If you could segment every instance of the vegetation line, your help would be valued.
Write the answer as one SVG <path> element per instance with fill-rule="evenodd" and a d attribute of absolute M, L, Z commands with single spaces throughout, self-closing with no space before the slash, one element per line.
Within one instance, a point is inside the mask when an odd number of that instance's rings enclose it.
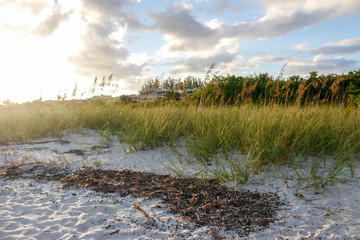
<path fill-rule="evenodd" d="M 359 158 L 360 146 L 360 113 L 358 104 L 360 93 L 354 86 L 359 83 L 360 72 L 355 72 L 357 81 L 349 82 L 345 89 L 343 84 L 347 81 L 345 76 L 332 79 L 320 77 L 300 81 L 296 90 L 291 87 L 294 82 L 261 80 L 262 74 L 253 80 L 247 78 L 242 82 L 233 77 L 223 78 L 215 76 L 196 92 L 179 101 L 167 100 L 158 100 L 141 103 L 126 103 L 121 100 L 113 101 L 98 99 L 79 103 L 75 101 L 36 101 L 31 103 L 0 106 L 0 144 L 7 144 L 11 142 L 21 142 L 45 136 L 55 136 L 61 139 L 65 131 L 76 131 L 83 128 L 93 129 L 101 132 L 105 143 L 111 142 L 114 136 L 126 144 L 128 151 L 146 150 L 167 144 L 174 147 L 179 139 L 185 142 L 189 156 L 201 164 L 211 165 L 211 172 L 218 178 L 224 180 L 234 179 L 240 182 L 246 182 L 250 175 L 259 171 L 270 165 L 286 165 L 309 169 L 304 172 L 296 168 L 295 172 L 304 185 L 324 186 L 329 182 L 334 181 L 349 167 L 352 176 Z M 241 92 L 230 92 L 237 89 L 233 85 L 242 86 Z M 257 92 L 259 88 L 266 91 Z M 320 170 L 325 167 L 325 171 Z"/>

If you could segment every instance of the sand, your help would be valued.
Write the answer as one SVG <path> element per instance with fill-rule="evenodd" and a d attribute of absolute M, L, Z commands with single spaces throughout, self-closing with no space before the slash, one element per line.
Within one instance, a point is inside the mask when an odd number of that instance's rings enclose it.
<path fill-rule="evenodd" d="M 98 193 L 87 189 L 63 189 L 61 183 L 30 180 L 10 180 L 0 179 L 0 239 L 210 239 L 212 229 L 207 227 L 199 227 L 167 212 L 164 205 L 158 200 L 149 200 Z M 230 182 L 226 184 L 235 188 L 253 191 L 277 193 L 285 203 L 277 214 L 278 219 L 267 228 L 252 233 L 243 239 L 360 239 L 360 174 L 355 171 L 354 179 L 344 175 L 343 182 L 330 185 L 323 189 L 303 188 L 298 193 L 294 186 L 297 178 L 289 179 L 287 187 L 283 180 L 270 173 L 264 173 L 252 176 L 247 183 L 240 185 Z M 58 138 L 42 138 L 27 144 L 16 144 L 0 147 L 0 166 L 8 166 L 12 164 L 37 162 L 61 164 L 71 169 L 77 169 L 87 165 L 95 168 L 119 170 L 126 169 L 164 174 L 172 174 L 171 167 L 188 176 L 192 176 L 198 172 L 201 167 L 187 164 L 186 153 L 180 141 L 178 149 L 182 155 L 182 165 L 178 161 L 179 155 L 167 147 L 130 153 L 126 153 L 126 147 L 117 141 L 110 142 L 92 130 L 64 135 L 61 142 Z M 220 230 L 218 235 L 231 239 L 241 239 L 235 232 Z M 158 222 L 155 226 L 143 213 L 133 208 L 135 202 Z"/>

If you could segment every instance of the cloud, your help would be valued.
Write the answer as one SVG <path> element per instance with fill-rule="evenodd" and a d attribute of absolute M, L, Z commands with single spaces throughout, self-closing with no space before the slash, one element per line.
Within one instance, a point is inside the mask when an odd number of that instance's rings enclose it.
<path fill-rule="evenodd" d="M 22 0 L 16 1 L 6 0 L 0 3 L 1 21 L 0 27 L 4 30 L 7 30 L 9 34 L 17 35 L 19 40 L 22 38 L 27 38 L 31 35 L 36 35 L 42 37 L 46 37 L 50 36 L 59 28 L 60 24 L 69 20 L 73 12 L 72 9 L 63 10 L 61 5 L 52 3 L 46 0 L 38 0 L 30 1 Z"/>
<path fill-rule="evenodd" d="M 232 24 L 224 24 L 220 27 L 223 29 L 223 36 L 234 37 L 241 41 L 246 41 L 277 37 L 284 35 L 292 31 L 303 29 L 326 21 L 330 19 L 350 14 L 360 9 L 360 2 L 353 0 L 346 0 L 342 2 L 330 0 L 324 4 L 320 1 L 284 1 L 279 0 L 275 1 L 261 1 L 266 8 L 266 14 L 261 18 L 250 23 L 244 22 L 240 22 Z"/>
<path fill-rule="evenodd" d="M 220 0 L 216 1 L 218 3 L 212 7 L 212 12 L 216 13 L 220 13 L 232 7 L 232 3 L 231 5 L 230 0 L 221 0 L 219 1 Z"/>
<path fill-rule="evenodd" d="M 174 67 L 170 72 L 172 74 L 180 74 L 201 73 L 205 73 L 207 68 L 209 68 L 214 62 L 218 68 L 218 65 L 225 65 L 231 63 L 235 60 L 236 56 L 236 54 L 231 54 L 224 52 L 226 53 L 217 53 L 213 55 L 204 57 L 202 56 L 192 56 L 173 63 Z M 223 67 L 220 69 L 225 70 Z"/>
<path fill-rule="evenodd" d="M 148 27 L 140 21 L 138 17 L 134 14 L 130 14 L 124 11 L 124 8 L 129 7 L 133 7 L 139 1 L 133 0 L 108 0 L 104 1 L 92 0 L 82 0 L 82 4 L 84 7 L 85 15 L 90 16 L 90 18 L 97 18 L 97 20 L 101 22 L 102 20 L 111 18 L 115 21 L 120 25 L 123 25 L 133 30 L 137 30 L 144 31 L 148 29 Z"/>
<path fill-rule="evenodd" d="M 139 20 L 139 18 L 134 14 L 122 14 L 123 20 L 129 30 L 130 29 L 136 31 L 147 32 L 153 30 L 153 28 L 152 26 L 148 26 Z"/>
<path fill-rule="evenodd" d="M 360 65 L 357 61 L 353 60 L 346 59 L 342 57 L 330 58 L 326 58 L 322 55 L 318 55 L 311 60 L 306 61 L 304 60 L 293 60 L 289 61 L 285 71 L 288 73 L 301 75 L 305 75 L 312 71 L 316 71 L 322 74 L 326 74 L 330 72 L 339 74 L 360 69 Z"/>
<path fill-rule="evenodd" d="M 129 0 L 120 0 L 122 1 L 116 0 L 107 0 L 103 1 L 95 0 L 82 0 L 82 4 L 85 8 L 85 10 L 89 12 L 91 14 L 97 14 L 104 15 L 110 17 L 116 17 L 119 13 L 121 9 L 127 6 L 130 6 L 136 2 L 137 1 Z"/>
<path fill-rule="evenodd" d="M 117 61 L 121 61 L 125 60 L 129 53 L 126 49 L 122 44 L 122 39 L 111 38 L 112 33 L 116 30 L 114 25 L 110 20 L 106 22 L 104 21 L 100 23 L 88 23 L 86 33 L 83 39 L 83 50 L 78 53 L 77 55 L 69 57 L 69 62 L 77 66 L 78 72 L 83 75 L 88 75 L 92 76 L 97 75 L 106 75 L 111 74 L 115 70 L 118 65 Z"/>
<path fill-rule="evenodd" d="M 89 0 L 82 0 L 83 12 L 83 19 L 86 25 L 86 31 L 82 40 L 83 44 L 83 49 L 78 53 L 68 58 L 68 61 L 77 67 L 77 72 L 85 76 L 108 75 L 112 73 L 117 77 L 128 78 L 136 76 L 141 76 L 143 72 L 150 63 L 150 59 L 146 62 L 132 62 L 128 60 L 130 53 L 126 48 L 124 43 L 124 39 L 127 34 L 128 27 L 134 30 L 140 30 L 147 27 L 139 21 L 135 15 L 131 15 L 123 12 L 124 7 L 132 6 L 136 2 L 129 0 L 122 1 L 112 0 L 105 1 Z"/>
<path fill-rule="evenodd" d="M 42 11 L 43 10 L 51 4 L 49 2 L 45 2 L 40 0 L 40 1 L 22 2 L 21 4 L 22 8 L 27 9 L 29 9 L 33 15 L 39 15 Z"/>
<path fill-rule="evenodd" d="M 330 19 L 350 14 L 360 9 L 360 2 L 356 0 L 344 0 L 344 2 L 339 2 L 335 0 L 330 0 L 325 3 L 314 1 L 278 0 L 259 0 L 264 9 L 262 17 L 249 22 L 241 21 L 229 23 L 223 22 L 217 18 L 204 21 L 200 21 L 194 13 L 194 8 L 190 5 L 188 1 L 183 0 L 174 4 L 168 4 L 166 11 L 153 13 L 149 14 L 154 21 L 154 28 L 158 30 L 163 36 L 166 43 L 159 52 L 159 55 L 165 57 L 181 57 L 181 59 L 170 63 L 174 66 L 170 73 L 176 74 L 201 73 L 213 63 L 227 71 L 258 68 L 258 63 L 265 62 L 285 63 L 289 60 L 285 58 L 270 56 L 266 56 L 254 58 L 248 61 L 243 59 L 237 54 L 237 47 L 234 52 L 232 46 L 238 43 L 282 36 L 290 32 L 306 28 L 326 21 Z M 207 2 L 209 9 L 220 12 L 227 10 L 231 6 L 235 6 L 229 1 L 217 1 L 213 2 L 202 0 L 197 0 L 197 2 Z M 318 63 L 319 69 L 323 69 L 330 64 L 323 61 Z M 340 60 L 336 60 L 336 63 L 340 64 Z M 351 60 L 345 63 L 351 64 Z"/>
<path fill-rule="evenodd" d="M 343 58 L 344 57 L 327 58 L 323 55 L 316 55 L 313 59 L 309 60 L 304 59 L 276 57 L 269 55 L 261 57 L 255 57 L 249 60 L 249 63 L 253 64 L 270 63 L 287 63 L 285 70 L 285 74 L 298 75 L 307 75 L 309 72 L 316 71 L 322 74 L 333 73 L 337 73 L 339 74 L 360 69 L 360 65 L 357 61 Z"/>
<path fill-rule="evenodd" d="M 220 69 L 222 73 L 223 72 L 228 73 L 240 70 L 255 68 L 259 67 L 254 63 L 247 61 L 237 54 L 239 44 L 232 44 L 230 40 L 230 42 L 223 41 L 222 43 L 216 46 L 216 48 L 205 51 L 201 54 L 197 53 L 185 57 L 170 64 L 174 66 L 170 73 L 177 75 L 193 73 L 205 73 L 210 66 L 215 63 L 216 69 Z"/>
<path fill-rule="evenodd" d="M 327 43 L 325 47 L 315 48 L 311 48 L 306 44 L 300 44 L 295 46 L 295 49 L 301 52 L 303 52 L 313 54 L 323 54 L 327 55 L 336 54 L 352 54 L 360 51 L 360 38 L 353 38 L 351 39 L 347 39 L 337 42 L 331 42 Z"/>
<path fill-rule="evenodd" d="M 155 26 L 163 35 L 167 43 L 164 49 L 169 52 L 192 52 L 196 51 L 200 52 L 216 45 L 225 39 L 230 39 L 234 42 L 251 41 L 282 36 L 292 31 L 303 29 L 326 21 L 333 18 L 340 17 L 350 14 L 360 9 L 360 1 L 356 0 L 345 0 L 340 2 L 336 0 L 329 0 L 324 3 L 320 1 L 301 1 L 291 0 L 287 1 L 281 0 L 263 0 L 259 2 L 263 5 L 265 14 L 260 19 L 256 19 L 250 22 L 241 22 L 227 23 L 218 21 L 217 27 L 212 27 L 203 22 L 199 21 L 192 12 L 193 8 L 181 8 L 181 5 L 169 5 L 165 12 L 152 13 L 150 16 L 155 22 Z M 228 4 L 225 0 L 223 7 Z"/>
<path fill-rule="evenodd" d="M 261 63 L 266 62 L 275 63 L 287 61 L 287 59 L 282 57 L 275 57 L 271 55 L 267 55 L 265 56 L 261 56 L 257 57 L 259 56 L 250 59 L 249 62 L 252 63 Z"/>
<path fill-rule="evenodd" d="M 149 14 L 155 22 L 155 26 L 160 32 L 168 42 L 165 47 L 168 52 L 175 52 L 194 51 L 197 49 L 204 49 L 209 48 L 217 44 L 220 38 L 218 35 L 217 30 L 214 30 L 202 23 L 196 20 L 195 16 L 192 13 L 191 9 L 175 7 L 174 5 L 168 7 L 166 12 L 156 13 Z"/>
<path fill-rule="evenodd" d="M 234 12 L 239 12 L 245 9 L 245 3 L 240 4 L 236 5 L 229 0 L 215 0 L 216 4 L 210 6 L 210 8 L 209 12 L 215 14 L 220 14 L 224 12 L 225 11 L 230 10 Z"/>
<path fill-rule="evenodd" d="M 318 13 L 327 16 L 326 19 L 323 19 L 324 21 L 330 18 L 339 17 L 343 16 L 350 13 L 357 11 L 359 8 L 360 3 L 356 0 L 344 0 L 340 2 L 337 0 L 317 1 L 307 0 L 303 1 L 291 0 L 259 0 L 259 2 L 266 10 L 266 15 L 271 18 L 277 18 L 281 16 L 291 15 L 298 12 L 302 12 L 312 17 L 316 19 L 320 18 L 315 15 Z"/>
<path fill-rule="evenodd" d="M 223 64 L 222 66 L 228 70 L 235 69 L 236 63 L 239 69 L 243 69 L 258 68 L 257 62 L 286 62 L 287 58 L 282 58 L 270 56 L 266 56 L 254 58 L 249 61 L 243 60 L 239 62 L 239 57 L 236 52 L 231 52 L 231 46 L 239 42 L 246 41 L 251 41 L 282 36 L 292 31 L 302 29 L 328 20 L 332 18 L 339 17 L 349 14 L 360 8 L 360 2 L 355 0 L 347 0 L 340 2 L 333 0 L 329 0 L 325 4 L 317 2 L 307 1 L 302 1 L 265 0 L 260 2 L 265 9 L 263 17 L 254 20 L 250 22 L 240 22 L 228 23 L 222 22 L 218 19 L 212 19 L 205 22 L 200 21 L 193 13 L 193 8 L 187 6 L 182 0 L 181 4 L 170 4 L 164 12 L 151 13 L 150 16 L 155 22 L 154 27 L 160 31 L 166 41 L 160 52 L 162 56 L 176 56 L 182 54 L 184 59 L 173 62 L 174 67 L 171 71 L 173 74 L 201 72 L 213 63 Z M 224 9 L 231 3 L 228 1 L 219 2 L 219 6 Z M 331 63 L 321 62 L 321 69 L 325 69 L 326 65 Z M 217 51 L 222 45 L 222 51 Z M 336 60 L 336 63 L 340 64 L 340 60 Z M 353 62 L 346 62 L 349 64 Z"/>
<path fill-rule="evenodd" d="M 61 5 L 55 5 L 52 10 L 52 13 L 49 15 L 47 17 L 44 21 L 39 24 L 39 25 L 34 31 L 35 34 L 40 36 L 43 37 L 51 36 L 58 28 L 61 22 L 64 22 L 68 20 L 73 12 L 73 10 L 63 13 L 61 11 Z"/>

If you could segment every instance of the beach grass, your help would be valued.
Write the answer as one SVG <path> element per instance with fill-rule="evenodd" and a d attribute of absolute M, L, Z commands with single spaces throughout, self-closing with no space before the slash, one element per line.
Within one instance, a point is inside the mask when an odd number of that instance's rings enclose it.
<path fill-rule="evenodd" d="M 32 139 L 47 136 L 53 136 L 61 138 L 65 131 L 76 131 L 84 128 L 98 130 L 106 139 L 107 135 L 115 136 L 126 145 L 128 151 L 135 151 L 144 150 L 166 145 L 176 146 L 177 141 L 185 141 L 186 150 L 191 157 L 199 163 L 212 166 L 212 171 L 214 175 L 223 180 L 236 180 L 240 182 L 246 182 L 251 173 L 261 171 L 268 166 L 287 165 L 296 168 L 303 165 L 307 166 L 308 171 L 304 172 L 298 171 L 298 177 L 303 179 L 304 183 L 322 186 L 332 181 L 347 168 L 355 172 L 355 162 L 359 161 L 360 143 L 360 111 L 356 109 L 347 112 L 342 106 L 313 105 L 301 106 L 297 105 L 293 106 L 248 104 L 236 106 L 213 107 L 179 106 L 168 105 L 155 107 L 145 107 L 119 104 L 118 102 L 96 101 L 90 101 L 79 103 L 72 101 L 52 101 L 46 102 L 36 101 L 28 104 L 13 104 L 0 107 L 0 143 L 25 142 Z M 319 172 L 324 165 L 327 172 Z M 329 158 L 333 159 L 328 163 Z"/>

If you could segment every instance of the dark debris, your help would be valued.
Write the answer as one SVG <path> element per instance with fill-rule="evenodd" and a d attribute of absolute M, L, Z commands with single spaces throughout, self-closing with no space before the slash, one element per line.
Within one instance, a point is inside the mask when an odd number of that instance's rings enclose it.
<path fill-rule="evenodd" d="M 83 156 L 86 155 L 86 151 L 79 149 L 72 149 L 66 152 L 63 153 L 70 154 L 74 154 L 79 156 Z"/>
<path fill-rule="evenodd" d="M 30 178 L 38 180 L 59 181 L 66 187 L 87 187 L 93 190 L 106 193 L 117 193 L 119 196 L 142 197 L 161 199 L 168 207 L 169 212 L 173 214 L 179 214 L 186 220 L 194 222 L 200 226 L 223 227 L 227 230 L 232 230 L 244 234 L 267 226 L 276 220 L 276 212 L 282 204 L 277 195 L 273 194 L 262 194 L 258 192 L 254 192 L 237 190 L 220 185 L 219 181 L 212 179 L 180 178 L 168 175 L 158 175 L 153 173 L 139 172 L 124 170 L 120 171 L 85 168 L 73 171 L 60 167 L 51 167 L 44 165 L 36 164 L 38 165 L 24 167 L 23 165 L 4 167 L 0 170 L 0 177 L 9 179 L 22 178 Z"/>

